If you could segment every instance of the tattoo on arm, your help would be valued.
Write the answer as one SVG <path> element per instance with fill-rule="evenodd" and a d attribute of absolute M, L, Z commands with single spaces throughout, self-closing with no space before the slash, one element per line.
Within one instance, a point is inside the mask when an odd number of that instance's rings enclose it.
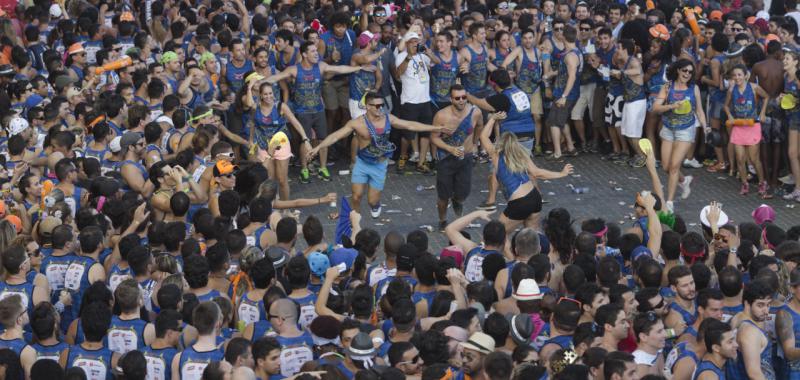
<path fill-rule="evenodd" d="M 784 310 L 780 310 L 776 317 L 776 332 L 779 340 L 783 345 L 788 339 L 793 338 L 794 333 L 793 328 L 793 322 L 792 317 L 789 313 Z"/>

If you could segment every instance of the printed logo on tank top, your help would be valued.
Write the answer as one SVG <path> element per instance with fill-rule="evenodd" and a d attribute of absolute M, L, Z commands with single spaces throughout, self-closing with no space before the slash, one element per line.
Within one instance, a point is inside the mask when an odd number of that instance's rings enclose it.
<path fill-rule="evenodd" d="M 108 336 L 108 344 L 111 351 L 122 354 L 138 349 L 138 335 L 133 327 L 126 327 L 114 326 L 109 331 Z"/>
<path fill-rule="evenodd" d="M 78 261 L 70 264 L 66 272 L 64 285 L 66 289 L 72 291 L 76 291 L 80 290 L 81 281 L 83 276 L 87 269 L 85 263 Z"/>
<path fill-rule="evenodd" d="M 166 378 L 167 363 L 165 361 L 161 356 L 155 356 L 149 353 L 146 353 L 145 357 L 147 364 L 147 380 L 165 380 Z"/>
<path fill-rule="evenodd" d="M 29 303 L 29 298 L 27 293 L 23 291 L 19 290 L 5 289 L 0 294 L 0 301 L 8 297 L 15 295 L 19 295 L 22 301 L 23 309 L 27 310 Z"/>
<path fill-rule="evenodd" d="M 104 380 L 109 369 L 107 364 L 100 358 L 87 358 L 79 356 L 72 362 L 73 366 L 83 369 L 85 373 L 88 380 Z"/>

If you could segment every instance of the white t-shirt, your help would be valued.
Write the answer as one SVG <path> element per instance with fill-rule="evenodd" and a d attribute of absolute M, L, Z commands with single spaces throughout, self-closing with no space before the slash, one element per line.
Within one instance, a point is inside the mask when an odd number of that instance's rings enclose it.
<path fill-rule="evenodd" d="M 430 102 L 430 66 L 431 62 L 429 57 L 423 54 L 418 53 L 409 60 L 406 70 L 401 76 L 402 89 L 400 99 L 402 104 L 408 103 L 415 104 L 420 104 Z M 399 67 L 409 54 L 406 51 L 395 53 L 395 64 Z"/>
<path fill-rule="evenodd" d="M 642 350 L 636 349 L 632 354 L 637 365 L 643 365 L 652 366 L 656 364 L 658 358 L 658 354 L 654 355 L 646 352 Z"/>

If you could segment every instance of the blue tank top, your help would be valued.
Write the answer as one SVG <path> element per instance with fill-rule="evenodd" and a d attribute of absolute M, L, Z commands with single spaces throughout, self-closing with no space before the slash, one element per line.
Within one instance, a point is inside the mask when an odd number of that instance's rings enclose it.
<path fill-rule="evenodd" d="M 78 318 L 83 295 L 86 289 L 91 285 L 89 282 L 89 275 L 90 269 L 93 265 L 98 264 L 93 258 L 85 256 L 77 256 L 70 264 L 66 272 L 65 281 L 65 287 L 70 293 L 72 297 L 72 301 L 71 316 L 73 320 Z"/>
<path fill-rule="evenodd" d="M 748 323 L 757 328 L 759 332 L 765 336 L 767 343 L 760 355 L 760 368 L 766 380 L 776 380 L 775 371 L 773 365 L 773 342 L 768 333 L 750 320 L 743 320 L 742 323 Z M 743 357 L 742 352 L 738 351 L 736 360 L 734 361 L 729 360 L 726 365 L 725 371 L 728 378 L 732 380 L 745 380 L 749 379 L 746 370 Z M 739 328 L 741 330 L 741 324 Z"/>
<path fill-rule="evenodd" d="M 711 101 L 720 104 L 724 102 L 726 97 L 727 92 L 726 90 L 722 90 L 717 86 L 709 86 L 709 97 Z M 722 66 L 726 59 L 724 55 L 720 55 L 711 59 L 719 62 L 720 68 L 720 81 L 724 80 L 724 70 Z"/>
<path fill-rule="evenodd" d="M 506 263 L 507 277 L 506 285 L 504 293 L 504 298 L 512 297 L 513 292 L 513 283 L 511 275 L 513 269 L 518 263 L 517 261 L 514 261 Z M 540 289 L 541 291 L 541 286 Z"/>
<path fill-rule="evenodd" d="M 79 257 L 73 253 L 69 253 L 63 256 L 47 255 L 43 258 L 40 268 L 40 271 L 47 279 L 51 289 L 51 303 L 53 304 L 57 303 L 60 292 L 64 287 L 66 273 L 69 266 L 72 261 Z"/>
<path fill-rule="evenodd" d="M 558 345 L 562 349 L 567 349 L 571 347 L 573 343 L 572 335 L 562 335 L 555 337 L 551 338 L 545 341 L 545 345 L 550 343 Z"/>
<path fill-rule="evenodd" d="M 111 269 L 108 281 L 109 286 L 112 292 L 116 290 L 117 286 L 124 280 L 128 278 L 133 278 L 130 267 L 126 268 L 120 268 L 118 264 L 114 264 Z"/>
<path fill-rule="evenodd" d="M 795 339 L 795 347 L 800 349 L 800 314 L 793 309 L 787 304 L 786 304 L 781 307 L 792 317 L 792 328 Z M 793 380 L 800 379 L 800 360 L 785 360 L 785 368 L 784 373 L 788 374 L 790 379 Z M 780 349 L 782 353 L 782 348 L 780 348 Z"/>
<path fill-rule="evenodd" d="M 553 40 L 552 36 L 548 37 L 552 47 L 551 58 L 550 62 L 552 70 L 557 70 L 559 65 L 558 58 L 558 57 L 562 56 L 565 49 L 562 49 L 557 46 L 555 41 Z M 552 59 L 555 58 L 557 59 Z"/>
<path fill-rule="evenodd" d="M 391 126 L 388 115 L 385 116 L 385 124 L 382 132 L 380 134 L 368 119 L 367 115 L 363 116 L 368 131 L 370 135 L 370 144 L 365 147 L 359 149 L 357 153 L 357 157 L 369 164 L 376 164 L 380 162 L 383 162 L 391 156 L 395 149 L 395 146 L 389 139 L 391 131 Z"/>
<path fill-rule="evenodd" d="M 257 340 L 259 338 L 270 334 L 270 335 L 274 333 L 273 327 L 272 327 L 270 322 L 266 320 L 259 320 L 254 323 L 253 329 L 253 340 Z"/>
<path fill-rule="evenodd" d="M 375 73 L 364 70 L 360 70 L 350 74 L 349 81 L 349 99 L 356 101 L 360 101 L 369 88 L 374 89 L 376 85 L 376 78 Z"/>
<path fill-rule="evenodd" d="M 459 147 L 463 145 L 466 140 L 473 132 L 473 127 L 472 118 L 474 109 L 470 106 L 468 114 L 461 121 L 455 131 L 450 135 L 441 134 L 441 138 L 445 144 L 455 147 Z M 439 159 L 443 159 L 451 154 L 439 148 L 438 153 Z"/>
<path fill-rule="evenodd" d="M 163 157 L 162 152 L 160 147 L 154 144 L 148 144 L 145 149 L 146 154 L 150 154 L 152 151 L 156 151 L 158 154 L 159 160 L 163 160 Z"/>
<path fill-rule="evenodd" d="M 505 59 L 508 55 L 510 52 L 510 50 L 503 52 L 503 50 L 497 47 L 494 48 L 495 53 L 495 57 L 492 61 L 493 65 L 496 67 L 500 68 L 502 65 Z M 508 69 L 512 70 L 514 69 L 510 68 Z"/>
<path fill-rule="evenodd" d="M 0 348 L 7 348 L 15 352 L 19 356 L 24 348 L 28 345 L 24 339 L 20 338 L 9 340 L 7 340 L 0 338 Z"/>
<path fill-rule="evenodd" d="M 298 298 L 287 297 L 296 303 L 300 308 L 300 312 L 298 320 L 298 324 L 304 329 L 309 325 L 317 315 L 316 313 L 315 306 L 317 299 L 317 294 L 311 293 L 306 296 Z"/>
<path fill-rule="evenodd" d="M 508 200 L 521 185 L 531 182 L 527 172 L 514 173 L 509 170 L 505 162 L 505 156 L 501 153 L 498 161 L 498 165 L 496 173 L 496 177 L 503 187 L 503 193 Z"/>
<path fill-rule="evenodd" d="M 224 360 L 224 353 L 221 348 L 214 349 L 210 351 L 202 352 L 196 351 L 193 346 L 189 346 L 182 352 L 179 363 L 180 376 L 181 380 L 201 380 L 204 369 L 212 362 Z"/>
<path fill-rule="evenodd" d="M 679 313 L 687 326 L 691 326 L 696 321 L 697 315 L 697 310 L 695 306 L 694 314 L 686 310 L 681 306 L 675 302 L 671 303 L 669 308 Z"/>
<path fill-rule="evenodd" d="M 136 167 L 140 172 L 144 181 L 148 181 L 148 173 L 145 167 L 140 162 L 136 161 L 128 160 L 126 160 L 122 162 L 120 166 L 120 170 L 126 165 L 132 165 Z M 124 183 L 123 189 L 129 191 L 131 190 L 128 184 Z"/>
<path fill-rule="evenodd" d="M 656 74 L 651 76 L 648 80 L 646 84 L 649 96 L 655 98 L 659 93 L 662 87 L 666 82 L 665 75 L 667 64 L 661 65 L 659 70 Z"/>
<path fill-rule="evenodd" d="M 756 119 L 758 115 L 756 100 L 752 86 L 749 82 L 745 82 L 745 89 L 743 93 L 739 91 L 739 86 L 734 86 L 733 89 L 731 101 L 731 112 L 735 118 L 742 119 Z"/>
<path fill-rule="evenodd" d="M 533 133 L 535 129 L 534 121 L 531 113 L 530 98 L 524 92 L 512 85 L 501 92 L 508 99 L 510 106 L 506 119 L 501 122 L 500 133 L 508 132 L 512 132 L 516 134 L 527 133 Z"/>
<path fill-rule="evenodd" d="M 88 380 L 94 380 L 103 379 L 112 380 L 114 377 L 112 373 L 112 358 L 113 352 L 105 347 L 95 350 L 86 349 L 79 345 L 70 346 L 67 362 L 67 367 L 78 367 L 84 370 Z"/>
<path fill-rule="evenodd" d="M 254 301 L 248 298 L 249 291 L 241 299 L 237 307 L 237 311 L 238 319 L 244 321 L 247 325 L 261 320 L 267 321 L 267 314 L 263 300 L 261 299 Z"/>
<path fill-rule="evenodd" d="M 293 48 L 292 54 L 288 61 L 285 59 L 283 51 L 279 51 L 276 58 L 275 63 L 275 68 L 281 71 L 285 70 L 287 67 L 294 66 L 297 62 L 298 48 Z"/>
<path fill-rule="evenodd" d="M 469 45 L 465 45 L 470 55 L 469 72 L 463 79 L 463 84 L 467 92 L 471 94 L 485 93 L 488 68 L 487 64 L 488 60 L 488 54 L 484 46 L 480 47 L 482 49 L 480 53 L 475 52 Z"/>
<path fill-rule="evenodd" d="M 207 293 L 203 295 L 197 296 L 199 302 L 213 301 L 214 298 L 219 297 L 222 295 L 215 289 L 213 289 Z"/>
<path fill-rule="evenodd" d="M 255 246 L 258 248 L 263 250 L 267 248 L 268 247 L 262 247 L 261 239 L 264 232 L 271 230 L 269 224 L 264 224 L 255 230 L 253 234 Z"/>
<path fill-rule="evenodd" d="M 741 305 L 733 306 L 724 306 L 722 307 L 723 317 L 723 322 L 727 322 L 728 321 L 734 316 L 740 312 L 744 311 L 744 307 L 743 304 L 739 304 Z"/>
<path fill-rule="evenodd" d="M 157 380 L 171 380 L 171 364 L 174 357 L 177 353 L 177 349 L 171 347 L 159 349 L 154 349 L 148 345 L 141 350 L 144 355 L 147 362 L 148 374 L 148 379 Z"/>
<path fill-rule="evenodd" d="M 436 293 L 435 289 L 434 291 L 426 292 L 414 292 L 412 295 L 412 300 L 415 304 L 419 302 L 423 299 L 427 301 L 428 312 L 430 315 L 430 309 L 432 305 L 433 300 L 436 294 Z"/>
<path fill-rule="evenodd" d="M 800 97 L 800 86 L 797 81 L 789 80 L 788 76 L 784 76 L 784 88 L 783 92 L 786 94 L 791 94 L 796 98 Z M 795 107 L 791 109 L 783 111 L 786 113 L 787 119 L 796 120 L 800 119 L 800 102 L 796 102 Z"/>
<path fill-rule="evenodd" d="M 580 73 L 582 70 L 583 65 L 582 60 L 582 55 L 579 49 L 575 48 L 568 51 L 563 51 L 555 57 L 559 64 L 558 67 L 558 73 L 555 80 L 553 91 L 554 99 L 560 99 L 564 94 L 568 80 L 568 67 L 566 61 L 567 55 L 571 53 L 576 55 L 579 61 L 575 74 L 575 80 L 572 87 L 566 96 L 569 101 L 577 100 L 580 94 Z"/>
<path fill-rule="evenodd" d="M 225 67 L 226 67 L 226 71 L 225 76 L 231 88 L 234 93 L 238 92 L 243 87 L 244 83 L 244 77 L 246 73 L 253 70 L 253 66 L 252 61 L 246 59 L 242 67 L 236 67 L 232 62 L 228 62 Z"/>
<path fill-rule="evenodd" d="M 532 60 L 528 57 L 528 53 L 522 48 L 522 60 L 516 82 L 518 87 L 529 96 L 534 94 L 540 88 L 542 75 L 542 69 L 537 47 L 533 47 L 534 60 Z"/>
<path fill-rule="evenodd" d="M 36 360 L 45 359 L 49 359 L 58 362 L 61 354 L 65 349 L 69 348 L 68 344 L 64 342 L 60 342 L 49 346 L 45 346 L 39 343 L 34 343 L 30 345 L 36 353 Z"/>
<path fill-rule="evenodd" d="M 375 299 L 378 299 L 385 294 L 386 291 L 390 282 L 396 278 L 400 278 L 410 285 L 412 288 L 417 285 L 417 280 L 411 276 L 405 275 L 401 277 L 393 276 L 389 276 L 378 282 L 376 286 L 376 290 Z"/>
<path fill-rule="evenodd" d="M 347 28 L 343 37 L 336 37 L 335 33 L 331 30 L 324 33 L 320 37 L 326 46 L 324 59 L 328 59 L 331 58 L 335 48 L 340 54 L 340 59 L 337 61 L 332 61 L 332 65 L 350 65 L 351 60 L 354 49 L 354 43 L 356 39 L 355 32 Z M 334 78 L 338 79 L 346 77 L 347 74 L 334 76 Z"/>
<path fill-rule="evenodd" d="M 307 70 L 300 64 L 296 65 L 297 70 L 297 74 L 293 88 L 292 99 L 294 112 L 300 114 L 308 114 L 321 112 L 324 108 L 322 102 L 322 77 L 319 64 L 315 64 L 312 68 Z"/>
<path fill-rule="evenodd" d="M 438 51 L 433 52 L 440 61 L 440 63 L 432 65 L 431 70 L 430 97 L 436 104 L 450 103 L 450 88 L 456 81 L 458 74 L 458 57 L 456 53 L 451 54 L 450 61 L 445 62 Z"/>
<path fill-rule="evenodd" d="M 716 366 L 713 362 L 702 360 L 697 366 L 694 372 L 692 379 L 697 380 L 699 376 L 702 372 L 711 371 L 715 373 L 719 380 L 725 380 L 726 374 L 724 370 Z"/>
<path fill-rule="evenodd" d="M 27 281 L 20 284 L 10 284 L 4 281 L 0 281 L 0 300 L 12 295 L 19 295 L 25 308 L 29 314 L 32 310 L 34 305 L 32 299 L 34 287 L 33 282 Z"/>
<path fill-rule="evenodd" d="M 135 350 L 140 350 L 145 346 L 144 337 L 144 330 L 147 324 L 144 320 L 138 318 L 131 320 L 123 320 L 115 315 L 112 318 L 108 333 L 108 346 L 110 350 L 122 354 Z"/>
<path fill-rule="evenodd" d="M 671 104 L 679 101 L 688 100 L 691 105 L 691 111 L 687 114 L 677 114 L 672 110 L 665 112 L 662 116 L 662 120 L 664 127 L 676 130 L 682 130 L 690 128 L 695 125 L 695 113 L 696 109 L 695 86 L 693 85 L 684 90 L 676 90 L 673 83 L 670 86 L 665 104 Z"/>
<path fill-rule="evenodd" d="M 464 272 L 467 280 L 471 282 L 482 281 L 483 279 L 482 264 L 485 257 L 494 254 L 502 254 L 495 250 L 486 249 L 482 246 L 476 246 L 466 254 L 464 262 Z M 492 281 L 495 279 L 488 279 Z"/>
<path fill-rule="evenodd" d="M 69 67 L 71 68 L 76 75 L 78 78 L 77 84 L 78 83 L 82 83 L 84 79 L 84 72 L 82 68 L 76 65 L 73 65 Z"/>
<path fill-rule="evenodd" d="M 275 337 L 281 346 L 280 362 L 281 364 L 281 374 L 285 376 L 291 376 L 298 372 L 301 366 L 307 361 L 313 360 L 313 353 L 312 349 L 314 345 L 313 340 L 309 333 L 305 332 L 297 337 L 287 338 L 279 335 Z"/>
<path fill-rule="evenodd" d="M 636 83 L 627 75 L 622 74 L 622 79 L 624 90 L 623 96 L 625 102 L 632 102 L 645 99 L 645 95 L 644 86 Z M 624 66 L 623 71 L 627 70 L 631 60 L 634 57 L 629 57 Z"/>
<path fill-rule="evenodd" d="M 274 103 L 272 109 L 267 113 L 263 113 L 260 102 L 255 109 L 253 123 L 255 125 L 253 138 L 255 143 L 262 149 L 267 150 L 271 138 L 279 131 L 286 131 L 286 120 L 280 113 L 281 103 Z"/>
<path fill-rule="evenodd" d="M 101 150 L 96 150 L 92 149 L 87 145 L 86 150 L 85 148 L 84 153 L 85 157 L 93 157 L 97 159 L 101 163 L 105 160 L 105 156 L 108 151 L 109 153 L 109 149 L 106 147 L 105 149 Z"/>

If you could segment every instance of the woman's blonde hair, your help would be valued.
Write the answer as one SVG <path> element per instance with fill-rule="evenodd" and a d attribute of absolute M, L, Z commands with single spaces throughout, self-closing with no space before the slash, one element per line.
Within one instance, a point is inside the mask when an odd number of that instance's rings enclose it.
<path fill-rule="evenodd" d="M 174 274 L 178 272 L 178 264 L 176 259 L 172 256 L 168 254 L 163 254 L 155 257 L 155 262 L 157 270 L 165 273 Z"/>
<path fill-rule="evenodd" d="M 177 286 L 180 288 L 182 293 L 184 290 L 184 281 L 182 273 L 176 273 L 170 275 L 165 278 L 164 279 L 162 283 L 162 287 L 168 284 L 173 284 Z"/>
<path fill-rule="evenodd" d="M 496 149 L 498 154 L 502 154 L 506 165 L 510 172 L 519 173 L 526 172 L 528 168 L 527 162 L 530 157 L 530 153 L 520 144 L 515 134 L 508 132 L 504 132 L 500 136 L 496 144 Z"/>

